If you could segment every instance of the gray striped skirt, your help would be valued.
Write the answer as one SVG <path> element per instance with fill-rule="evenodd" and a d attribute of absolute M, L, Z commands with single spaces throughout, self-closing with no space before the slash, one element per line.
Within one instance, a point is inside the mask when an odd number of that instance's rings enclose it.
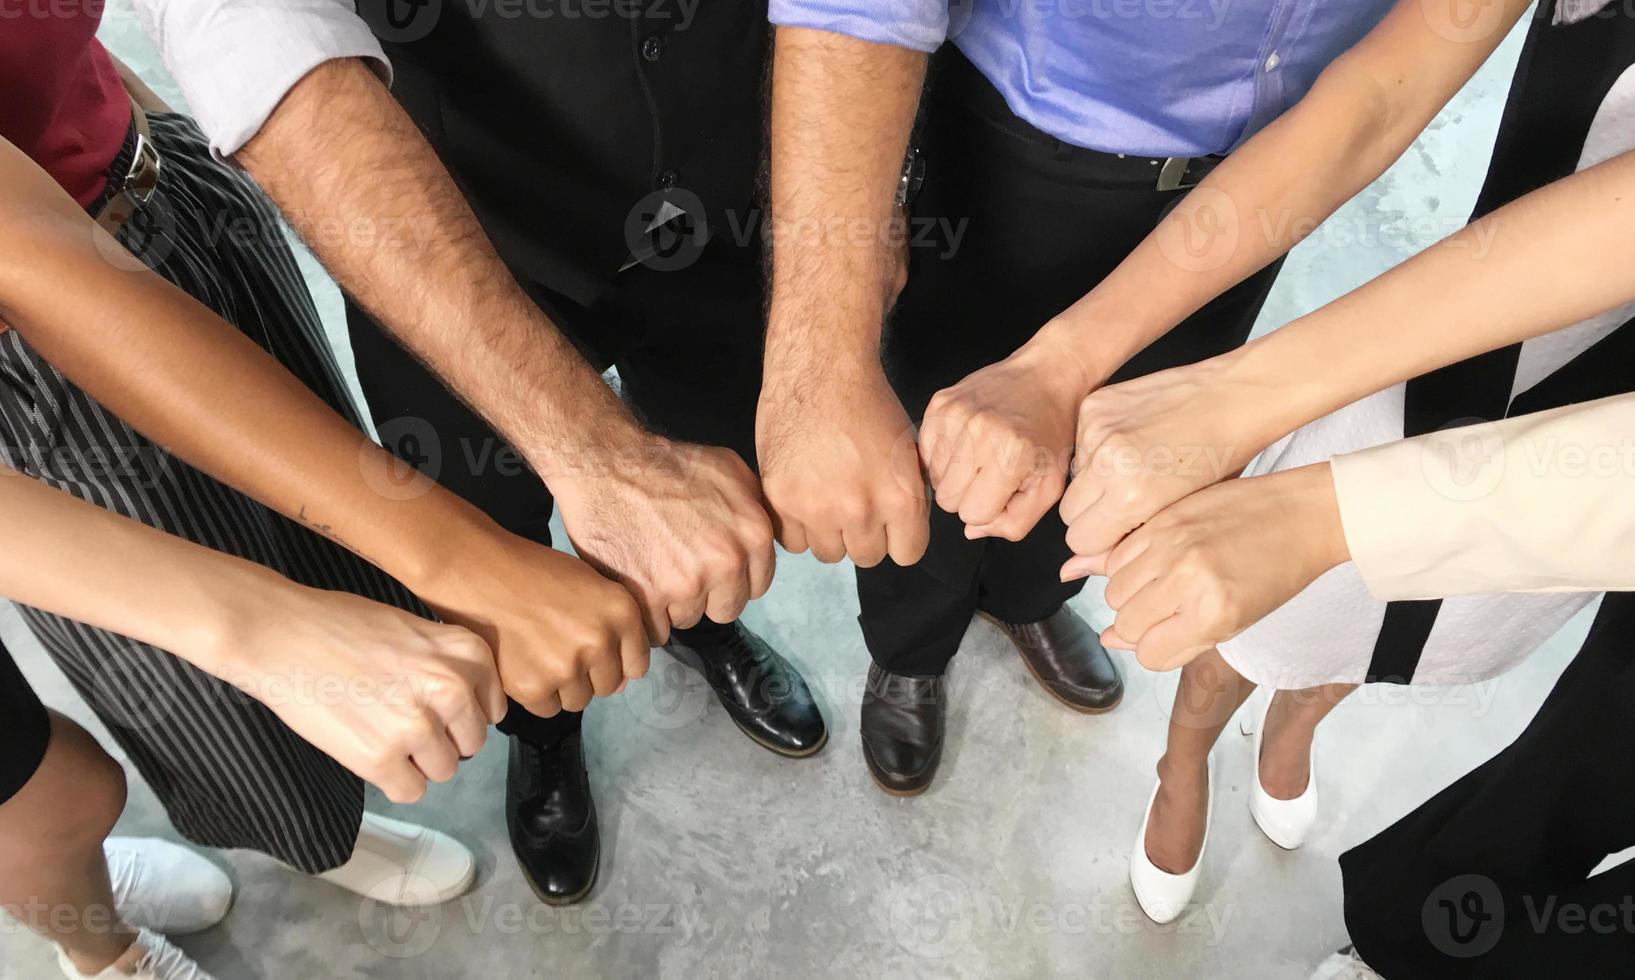
<path fill-rule="evenodd" d="M 22 608 L 24 618 L 47 651 L 95 711 L 160 798 L 179 832 L 203 846 L 257 849 L 310 873 L 334 867 L 349 858 L 361 819 L 363 796 L 360 780 L 289 730 L 265 706 L 162 650 L 35 609 Z M 33 352 L 15 330 L 0 334 L 0 454 L 7 465 L 94 504 L 203 545 L 253 561 L 309 586 L 347 591 L 427 614 L 405 589 L 378 569 L 174 458 L 110 414 Z M 213 159 L 192 120 L 176 114 L 149 114 L 151 134 L 165 163 L 156 196 L 120 231 L 120 240 L 134 255 L 253 339 L 344 417 L 359 424 L 309 294 L 271 206 L 245 176 Z M 133 141 L 128 138 L 115 169 L 128 161 Z"/>

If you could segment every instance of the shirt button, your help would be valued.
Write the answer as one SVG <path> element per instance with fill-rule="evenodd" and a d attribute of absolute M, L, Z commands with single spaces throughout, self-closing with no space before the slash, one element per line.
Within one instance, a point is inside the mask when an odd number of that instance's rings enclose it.
<path fill-rule="evenodd" d="M 1269 73 L 1278 67 L 1280 63 L 1280 55 L 1275 51 L 1269 55 L 1264 64 L 1264 71 Z"/>
<path fill-rule="evenodd" d="M 661 187 L 665 189 L 671 189 L 675 187 L 679 180 L 679 173 L 674 169 L 667 169 L 660 174 L 658 179 Z"/>
<path fill-rule="evenodd" d="M 641 48 L 642 57 L 648 62 L 656 62 L 662 57 L 664 46 L 664 39 L 658 35 L 652 35 L 645 39 Z"/>

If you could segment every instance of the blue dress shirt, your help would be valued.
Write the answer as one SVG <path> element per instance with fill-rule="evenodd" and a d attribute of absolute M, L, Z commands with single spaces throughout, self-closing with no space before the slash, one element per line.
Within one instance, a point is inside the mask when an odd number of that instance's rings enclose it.
<path fill-rule="evenodd" d="M 1159 157 L 1227 153 L 1300 99 L 1326 65 L 1362 37 L 1393 3 L 1387 0 L 770 0 L 770 19 L 777 25 L 808 27 L 929 52 L 949 38 L 996 87 L 1016 114 L 1044 132 L 1072 144 L 1102 151 Z"/>

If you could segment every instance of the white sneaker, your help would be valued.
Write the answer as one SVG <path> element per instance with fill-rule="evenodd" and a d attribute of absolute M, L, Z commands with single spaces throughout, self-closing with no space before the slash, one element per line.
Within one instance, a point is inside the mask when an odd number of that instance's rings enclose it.
<path fill-rule="evenodd" d="M 476 861 L 471 852 L 449 836 L 430 829 L 365 812 L 353 855 L 344 865 L 316 876 L 321 879 L 380 903 L 398 907 L 416 907 L 436 905 L 456 898 L 468 891 L 476 877 Z"/>
<path fill-rule="evenodd" d="M 1213 807 L 1213 757 L 1208 760 L 1206 820 L 1205 838 L 1193 867 L 1182 874 L 1172 874 L 1156 867 L 1148 857 L 1145 846 L 1147 828 L 1160 783 L 1155 786 L 1136 838 L 1130 863 L 1130 881 L 1137 900 L 1145 914 L 1156 923 L 1165 924 L 1179 917 L 1191 902 L 1199 877 L 1207 842 Z"/>
<path fill-rule="evenodd" d="M 147 929 L 141 929 L 135 942 L 143 948 L 143 954 L 136 964 L 134 973 L 125 973 L 113 965 L 93 976 L 82 974 L 64 952 L 59 949 L 59 965 L 65 975 L 72 980 L 216 980 L 183 952 L 163 937 Z"/>
<path fill-rule="evenodd" d="M 163 935 L 185 935 L 209 929 L 224 919 L 233 901 L 233 885 L 227 875 L 209 860 L 185 847 L 156 838 L 107 838 L 103 848 L 109 870 L 117 913 L 131 926 L 150 929 Z"/>
<path fill-rule="evenodd" d="M 1256 824 L 1269 839 L 1284 849 L 1297 849 L 1303 844 L 1316 822 L 1318 805 L 1314 742 L 1311 750 L 1307 787 L 1299 797 L 1286 800 L 1273 797 L 1262 786 L 1259 774 L 1261 738 L 1265 728 L 1265 720 L 1274 696 L 1275 692 L 1264 697 L 1258 710 L 1247 713 L 1239 727 L 1245 735 L 1253 735 L 1252 744 L 1255 776 L 1249 796 L 1250 810 Z"/>
<path fill-rule="evenodd" d="M 1310 980 L 1383 980 L 1381 975 L 1368 966 L 1355 951 L 1354 947 L 1349 947 L 1332 954 L 1323 961 L 1311 975 Z"/>

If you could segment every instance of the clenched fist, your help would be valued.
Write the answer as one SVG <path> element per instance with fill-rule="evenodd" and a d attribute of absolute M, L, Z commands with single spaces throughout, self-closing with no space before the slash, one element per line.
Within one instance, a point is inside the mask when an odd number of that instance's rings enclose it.
<path fill-rule="evenodd" d="M 723 625 L 737 619 L 749 600 L 765 594 L 774 575 L 773 531 L 754 475 L 740 457 L 730 450 L 648 437 L 641 446 L 580 475 L 564 475 L 551 481 L 565 526 L 577 552 L 604 574 L 625 586 L 639 601 L 650 641 L 657 646 L 667 641 L 672 627 L 692 627 L 706 616 Z"/>
<path fill-rule="evenodd" d="M 222 677 L 265 704 L 295 732 L 398 803 L 411 803 L 423 796 L 428 781 L 444 782 L 453 776 L 461 758 L 475 755 L 485 742 L 487 726 L 501 720 L 507 708 L 491 650 L 480 637 L 463 628 L 435 623 L 404 611 L 347 593 L 316 590 L 270 575 L 264 588 L 243 594 L 243 602 L 209 656 Z M 339 697 L 324 694 L 334 689 L 345 693 Z"/>
<path fill-rule="evenodd" d="M 1205 361 L 1101 388 L 1084 397 L 1078 413 L 1074 476 L 1061 500 L 1060 515 L 1068 525 L 1067 542 L 1076 556 L 1063 567 L 1063 579 L 1089 575 L 1090 558 L 1104 555 L 1163 508 L 1196 491 L 1239 473 L 1253 456 L 1282 433 L 1256 434 L 1257 412 L 1270 393 L 1243 391 L 1215 361 Z"/>
<path fill-rule="evenodd" d="M 492 527 L 484 533 L 447 550 L 450 556 L 433 583 L 416 592 L 447 622 L 467 627 L 485 640 L 492 649 L 506 693 L 535 714 L 546 718 L 562 710 L 581 711 L 593 697 L 614 694 L 626 680 L 641 677 L 648 667 L 650 649 L 639 606 L 627 590 L 574 557 Z"/>
<path fill-rule="evenodd" d="M 921 453 L 939 507 L 962 518 L 968 539 L 991 536 L 1020 541 L 1062 496 L 1074 440 L 1076 407 L 1084 389 L 1083 374 L 1071 359 L 1053 358 L 1034 348 L 1024 348 L 1011 357 L 977 371 L 933 396 L 921 427 Z"/>
<path fill-rule="evenodd" d="M 929 536 L 927 499 L 913 429 L 905 412 L 877 364 L 833 371 L 785 384 L 770 380 L 763 387 L 757 418 L 757 447 L 766 497 L 777 523 L 778 537 L 789 552 L 810 551 L 821 561 L 832 563 L 848 557 L 859 567 L 873 567 L 888 555 L 899 565 L 912 565 L 924 555 Z"/>

